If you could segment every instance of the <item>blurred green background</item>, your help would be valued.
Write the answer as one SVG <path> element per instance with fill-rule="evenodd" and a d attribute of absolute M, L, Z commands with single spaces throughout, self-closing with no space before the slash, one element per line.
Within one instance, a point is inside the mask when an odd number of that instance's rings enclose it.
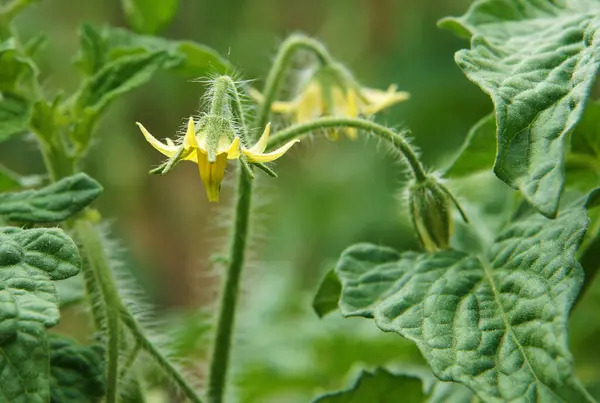
<path fill-rule="evenodd" d="M 405 180 L 404 169 L 376 139 L 364 137 L 355 142 L 344 139 L 334 143 L 317 136 L 296 147 L 276 164 L 279 179 L 260 177 L 255 222 L 239 319 L 238 346 L 234 353 L 236 381 L 241 387 L 231 391 L 243 402 L 305 402 L 318 392 L 341 387 L 357 362 L 380 364 L 403 361 L 415 364 L 422 362 L 416 347 L 395 335 L 381 333 L 368 321 L 342 320 L 336 312 L 320 321 L 310 309 L 311 298 L 321 278 L 348 244 L 365 241 L 400 248 L 417 248 L 402 202 L 401 191 Z M 462 14 L 469 6 L 469 0 L 252 0 L 182 0 L 174 20 L 160 35 L 172 39 L 190 39 L 214 48 L 235 65 L 242 78 L 254 80 L 259 89 L 278 45 L 290 33 L 303 32 L 322 40 L 334 56 L 347 65 L 364 86 L 385 89 L 391 82 L 411 93 L 411 99 L 376 117 L 392 127 L 409 127 L 429 169 L 441 170 L 457 150 L 471 125 L 493 109 L 490 101 L 454 64 L 453 53 L 468 43 L 436 28 L 436 21 L 445 16 Z M 202 309 L 214 303 L 221 266 L 210 263 L 211 256 L 226 251 L 233 175 L 229 175 L 220 205 L 208 205 L 195 165 L 184 163 L 166 177 L 149 176 L 146 172 L 163 158 L 146 143 L 133 122 L 140 121 L 157 137 L 172 136 L 184 118 L 196 112 L 204 85 L 163 72 L 149 84 L 119 100 L 103 120 L 85 169 L 106 187 L 98 206 L 123 246 L 123 258 L 162 315 L 170 319 L 174 349 L 187 356 L 201 379 L 204 367 L 206 316 Z M 44 89 L 51 93 L 61 89 L 74 90 L 80 77 L 72 61 L 78 48 L 77 30 L 82 22 L 127 27 L 120 0 L 45 0 L 19 17 L 16 25 L 25 40 L 43 31 L 50 40 L 38 57 Z M 7 166 L 22 173 L 43 173 L 43 164 L 32 141 L 16 140 L 3 144 L 0 156 Z M 69 328 L 80 327 L 81 313 L 76 312 L 65 319 Z"/>

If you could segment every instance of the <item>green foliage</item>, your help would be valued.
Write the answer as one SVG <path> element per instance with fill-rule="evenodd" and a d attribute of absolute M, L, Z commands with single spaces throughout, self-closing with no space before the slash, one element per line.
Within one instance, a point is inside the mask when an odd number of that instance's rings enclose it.
<path fill-rule="evenodd" d="M 562 210 L 558 218 L 551 221 L 534 213 L 510 224 L 498 237 L 487 253 L 477 256 L 450 250 L 437 253 L 397 252 L 391 249 L 367 244 L 354 245 L 343 253 L 336 270 L 342 284 L 341 311 L 346 316 L 361 316 L 375 319 L 376 324 L 384 331 L 393 331 L 416 342 L 435 374 L 442 380 L 461 382 L 470 387 L 486 402 L 512 401 L 517 402 L 592 401 L 584 392 L 573 375 L 572 357 L 568 349 L 566 324 L 569 312 L 583 281 L 583 271 L 574 256 L 589 221 L 582 201 Z"/>
<path fill-rule="evenodd" d="M 582 118 L 572 135 L 570 151 L 566 159 L 566 186 L 586 192 L 600 183 L 600 101 L 593 101 L 588 103 Z"/>
<path fill-rule="evenodd" d="M 0 44 L 0 92 L 13 91 L 19 87 L 23 82 L 23 80 L 37 73 L 37 69 L 31 60 L 24 55 L 18 50 L 15 38 L 10 38 L 1 43 Z"/>
<path fill-rule="evenodd" d="M 173 19 L 178 7 L 179 0 L 122 0 L 123 7 L 126 15 L 130 23 L 136 31 L 144 33 L 155 33 L 167 25 Z"/>
<path fill-rule="evenodd" d="M 104 354 L 102 346 L 98 344 L 90 345 L 80 345 L 72 339 L 56 334 L 49 334 L 48 341 L 50 353 L 50 377 L 51 403 L 90 403 L 99 402 L 105 393 L 104 366 Z"/>
<path fill-rule="evenodd" d="M 49 358 L 45 328 L 57 325 L 60 316 L 56 291 L 53 282 L 73 276 L 79 271 L 80 259 L 76 244 L 60 229 L 32 229 L 26 230 L 10 227 L 0 228 L 0 352 L 0 369 L 4 379 L 11 381 L 0 383 L 0 391 L 7 401 L 18 403 L 43 403 L 48 401 L 50 396 L 49 383 Z"/>
<path fill-rule="evenodd" d="M 496 122 L 493 113 L 484 117 L 472 127 L 468 133 L 463 145 L 448 170 L 446 171 L 445 176 L 449 178 L 457 178 L 476 174 L 482 172 L 487 171 L 492 168 L 496 149 L 494 141 L 496 126 Z"/>
<path fill-rule="evenodd" d="M 76 63 L 83 72 L 90 75 L 96 73 L 102 65 L 128 55 L 165 52 L 169 54 L 170 60 L 168 67 L 179 73 L 191 78 L 195 78 L 216 73 L 223 74 L 232 69 L 231 65 L 216 51 L 204 45 L 189 41 L 168 40 L 163 38 L 136 34 L 122 28 L 106 27 L 99 29 L 85 23 L 80 30 L 81 47 Z"/>
<path fill-rule="evenodd" d="M 377 368 L 372 371 L 362 370 L 353 383 L 347 390 L 332 393 L 324 395 L 314 400 L 314 403 L 359 403 L 363 402 L 378 403 L 392 403 L 398 401 L 398 397 L 402 395 L 402 401 L 408 403 L 422 403 L 425 397 L 425 393 L 421 378 L 415 375 L 400 373 L 393 373 L 384 368 Z"/>
<path fill-rule="evenodd" d="M 102 192 L 102 188 L 95 180 L 83 173 L 79 173 L 37 190 L 27 190 L 16 193 L 6 193 L 0 194 L 0 214 L 10 220 L 28 223 L 48 223 L 64 221 L 80 211 L 91 203 Z"/>
<path fill-rule="evenodd" d="M 27 131 L 31 112 L 31 105 L 25 98 L 9 92 L 0 94 L 0 142 L 4 141 L 14 136 Z"/>
<path fill-rule="evenodd" d="M 457 52 L 455 59 L 466 75 L 492 97 L 496 109 L 497 131 L 497 153 L 494 170 L 497 176 L 511 186 L 520 189 L 525 198 L 547 217 L 555 216 L 564 182 L 565 153 L 568 146 L 569 135 L 581 118 L 600 65 L 600 41 L 596 33 L 600 27 L 597 14 L 600 9 L 597 1 L 587 0 L 569 2 L 544 0 L 525 1 L 505 0 L 480 0 L 472 4 L 465 16 L 442 20 L 440 25 L 462 35 L 471 37 L 471 49 Z"/>
<path fill-rule="evenodd" d="M 316 314 L 321 317 L 334 310 L 337 309 L 339 299 L 341 291 L 341 284 L 334 271 L 335 270 L 329 270 L 321 282 L 312 302 L 312 306 Z"/>

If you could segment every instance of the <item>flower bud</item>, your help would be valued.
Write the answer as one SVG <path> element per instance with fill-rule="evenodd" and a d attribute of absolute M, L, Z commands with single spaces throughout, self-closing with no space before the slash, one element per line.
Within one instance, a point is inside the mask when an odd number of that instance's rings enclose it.
<path fill-rule="evenodd" d="M 433 177 L 428 177 L 424 182 L 412 184 L 409 188 L 409 207 L 412 223 L 424 248 L 428 251 L 434 251 L 448 248 L 453 229 L 453 221 L 450 209 L 450 203 L 453 201 L 447 190 Z"/>

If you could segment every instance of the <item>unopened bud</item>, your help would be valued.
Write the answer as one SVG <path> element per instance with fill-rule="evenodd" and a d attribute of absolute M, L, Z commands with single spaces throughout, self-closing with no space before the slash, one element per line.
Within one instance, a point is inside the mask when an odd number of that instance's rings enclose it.
<path fill-rule="evenodd" d="M 450 207 L 453 202 L 460 209 L 460 208 L 446 188 L 434 177 L 428 177 L 425 181 L 412 184 L 409 188 L 409 207 L 412 223 L 423 246 L 428 251 L 435 251 L 448 248 L 453 230 L 453 220 Z"/>

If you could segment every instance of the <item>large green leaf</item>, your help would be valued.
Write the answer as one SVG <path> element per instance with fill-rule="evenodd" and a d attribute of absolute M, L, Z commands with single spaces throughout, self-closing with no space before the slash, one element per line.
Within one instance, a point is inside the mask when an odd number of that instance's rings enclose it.
<path fill-rule="evenodd" d="M 83 173 L 79 173 L 37 190 L 28 190 L 15 193 L 6 193 L 0 194 L 0 214 L 10 220 L 29 223 L 40 223 L 59 222 L 67 219 L 80 211 L 92 202 L 102 191 L 101 185 L 90 177 Z"/>
<path fill-rule="evenodd" d="M 79 344 L 75 341 L 69 338 L 55 334 L 49 334 L 50 362 L 50 376 L 51 403 L 90 403 L 99 402 L 105 392 L 104 353 L 102 346 L 97 344 L 88 346 Z"/>
<path fill-rule="evenodd" d="M 0 142 L 4 141 L 16 135 L 26 132 L 28 129 L 28 125 L 31 113 L 31 105 L 26 99 L 18 95 L 10 93 L 0 93 Z"/>
<path fill-rule="evenodd" d="M 497 176 L 513 187 L 520 189 L 524 196 L 544 215 L 552 217 L 556 214 L 564 181 L 565 153 L 569 134 L 580 119 L 600 65 L 600 37 L 597 33 L 600 26 L 600 2 L 593 0 L 481 0 L 474 2 L 464 16 L 441 21 L 440 25 L 471 38 L 471 49 L 458 51 L 454 59 L 468 77 L 490 95 L 495 105 L 498 149 L 494 169 Z"/>
<path fill-rule="evenodd" d="M 582 285 L 584 272 L 574 256 L 588 225 L 587 213 L 582 201 L 566 209 L 553 221 L 538 214 L 531 214 L 510 224 L 497 238 L 487 253 L 476 256 L 451 250 L 434 253 L 397 252 L 391 249 L 368 244 L 361 244 L 349 248 L 341 256 L 336 271 L 342 284 L 340 308 L 344 315 L 374 318 L 378 327 L 385 331 L 393 331 L 415 342 L 434 372 L 441 380 L 462 382 L 487 402 L 579 402 L 590 401 L 574 376 L 572 358 L 568 348 L 567 322 L 569 311 Z"/>
<path fill-rule="evenodd" d="M 52 281 L 64 279 L 76 275 L 80 266 L 80 259 L 76 245 L 64 232 L 56 228 L 23 230 L 15 227 L 2 227 L 0 231 L 0 380 L 0 394 L 6 402 L 17 403 L 47 403 L 50 397 L 49 384 L 49 360 L 45 328 L 56 325 L 59 320 L 58 298 Z"/>
<path fill-rule="evenodd" d="M 422 403 L 427 395 L 421 377 L 415 375 L 402 373 L 393 373 L 384 368 L 377 368 L 373 371 L 362 370 L 348 390 L 326 394 L 315 399 L 313 403 L 393 403 L 401 401 L 407 403 Z"/>
<path fill-rule="evenodd" d="M 126 15 L 130 23 L 135 30 L 139 32 L 151 34 L 155 33 L 171 22 L 178 8 L 179 0 L 122 0 L 123 7 Z"/>

